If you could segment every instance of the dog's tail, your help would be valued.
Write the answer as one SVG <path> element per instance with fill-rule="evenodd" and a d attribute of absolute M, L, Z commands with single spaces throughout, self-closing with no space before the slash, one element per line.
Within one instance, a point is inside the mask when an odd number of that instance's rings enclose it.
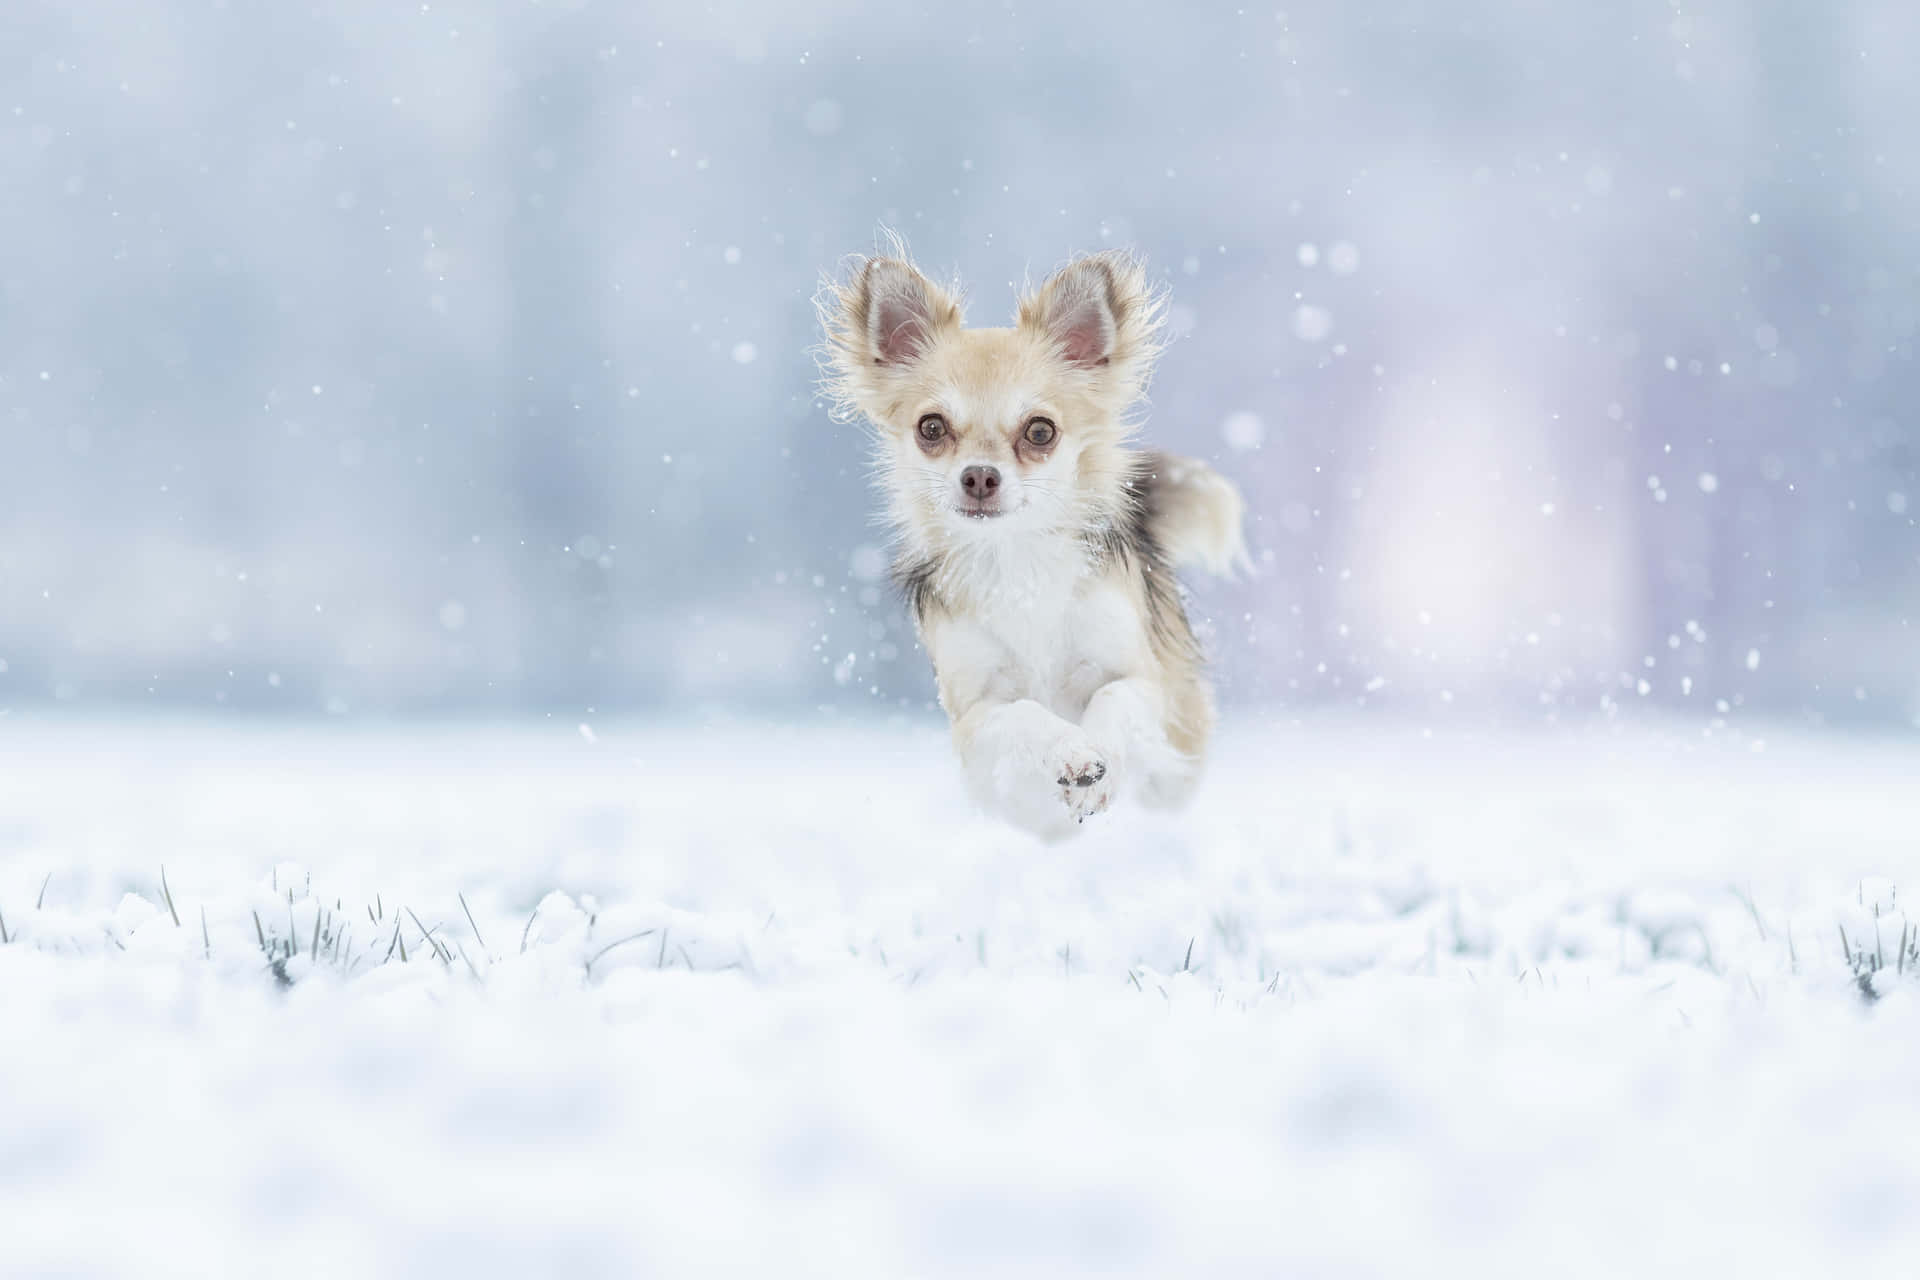
<path fill-rule="evenodd" d="M 1205 463 L 1158 452 L 1148 452 L 1145 496 L 1148 521 L 1157 542 L 1176 566 L 1197 566 L 1213 574 L 1230 577 L 1253 568 L 1243 537 L 1244 502 L 1236 486 Z"/>

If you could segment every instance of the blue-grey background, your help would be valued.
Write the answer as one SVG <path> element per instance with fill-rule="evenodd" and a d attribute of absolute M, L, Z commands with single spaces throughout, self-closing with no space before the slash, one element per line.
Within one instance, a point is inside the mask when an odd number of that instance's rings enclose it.
<path fill-rule="evenodd" d="M 1533 3 L 1031 6 L 849 3 L 700 5 L 336 0 L 320 7 L 179 0 L 13 0 L 0 28 L 0 705 L 209 706 L 355 714 L 461 709 L 923 706 L 930 683 L 884 582 L 858 432 L 830 423 L 813 393 L 811 296 L 820 271 L 895 225 L 930 268 L 964 276 L 975 323 L 1004 323 L 1018 281 L 1081 249 L 1134 245 L 1172 289 L 1177 336 L 1155 384 L 1150 438 L 1215 460 L 1250 496 L 1258 579 L 1197 589 L 1229 703 L 1383 703 L 1454 715 L 1651 706 L 1909 723 L 1920 715 L 1917 215 L 1920 13 L 1908 0 Z"/>

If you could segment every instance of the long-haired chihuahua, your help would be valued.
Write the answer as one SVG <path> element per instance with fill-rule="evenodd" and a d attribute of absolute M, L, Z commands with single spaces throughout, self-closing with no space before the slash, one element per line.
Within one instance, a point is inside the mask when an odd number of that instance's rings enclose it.
<path fill-rule="evenodd" d="M 864 416 L 873 426 L 877 477 L 896 536 L 894 571 L 928 651 L 970 792 L 984 808 L 1047 839 L 1060 838 L 1125 793 L 1157 806 L 1180 806 L 1195 788 L 1213 720 L 1212 694 L 1174 570 L 1192 564 L 1223 575 L 1245 561 L 1241 497 L 1230 483 L 1203 463 L 1131 447 L 1139 408 L 1163 337 L 1164 299 L 1136 260 L 1121 251 L 1076 258 L 1021 298 L 1013 328 L 964 328 L 958 294 L 925 278 L 895 239 L 884 256 L 858 257 L 820 292 L 825 386 L 840 419 Z"/>

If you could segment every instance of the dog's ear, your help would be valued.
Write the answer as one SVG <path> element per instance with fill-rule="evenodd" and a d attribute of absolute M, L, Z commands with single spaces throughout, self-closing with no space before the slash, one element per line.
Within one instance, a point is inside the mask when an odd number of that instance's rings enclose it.
<path fill-rule="evenodd" d="M 1109 251 L 1071 261 L 1020 301 L 1019 327 L 1049 343 L 1060 360 L 1075 368 L 1097 374 L 1121 401 L 1130 402 L 1143 391 L 1160 343 L 1162 308 L 1160 296 L 1149 285 L 1143 265 L 1123 251 Z"/>
<path fill-rule="evenodd" d="M 1117 335 L 1113 268 L 1104 256 L 1080 259 L 1054 273 L 1037 292 L 1023 302 L 1019 323 L 1053 343 L 1061 359 L 1082 367 L 1109 364 Z"/>
<path fill-rule="evenodd" d="M 840 417 L 863 411 L 876 420 L 882 416 L 894 378 L 918 361 L 935 342 L 961 328 L 961 309 L 954 296 L 923 276 L 904 256 L 904 248 L 896 239 L 891 246 L 901 255 L 854 259 L 843 281 L 827 281 L 815 301 L 827 339 L 824 364 L 825 382 Z"/>
<path fill-rule="evenodd" d="M 872 362 L 883 365 L 901 365 L 917 359 L 940 336 L 959 325 L 959 308 L 955 302 L 909 263 L 892 257 L 869 260 L 855 284 L 856 319 Z"/>

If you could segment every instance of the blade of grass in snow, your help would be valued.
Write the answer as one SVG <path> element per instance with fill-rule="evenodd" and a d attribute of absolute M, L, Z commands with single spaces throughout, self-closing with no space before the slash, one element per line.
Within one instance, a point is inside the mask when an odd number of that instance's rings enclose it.
<path fill-rule="evenodd" d="M 460 903 L 478 942 L 484 951 L 486 945 L 462 892 L 458 896 Z"/>
<path fill-rule="evenodd" d="M 652 928 L 621 938 L 604 946 L 585 962 L 585 967 L 589 975 L 594 964 L 606 954 L 616 948 L 652 935 L 656 931 Z"/>

